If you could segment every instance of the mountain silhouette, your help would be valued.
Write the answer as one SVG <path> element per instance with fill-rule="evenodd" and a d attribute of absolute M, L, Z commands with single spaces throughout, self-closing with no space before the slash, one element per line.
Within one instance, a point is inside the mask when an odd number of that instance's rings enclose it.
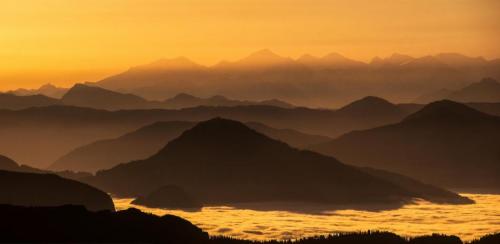
<path fill-rule="evenodd" d="M 403 111 L 396 105 L 391 103 L 384 99 L 378 97 L 372 96 L 368 96 L 361 99 L 355 101 L 337 110 L 336 112 L 343 115 L 352 116 L 393 116 L 397 117 L 402 116 Z"/>
<path fill-rule="evenodd" d="M 43 85 L 37 89 L 24 89 L 22 88 L 7 92 L 18 96 L 43 95 L 48 97 L 59 99 L 66 93 L 68 89 L 66 88 L 57 87 L 52 84 L 48 83 L 48 84 Z"/>
<path fill-rule="evenodd" d="M 262 49 L 251 54 L 239 60 L 232 62 L 225 62 L 222 64 L 220 64 L 216 67 L 223 69 L 244 69 L 242 70 L 261 68 L 267 69 L 272 68 L 281 68 L 291 66 L 297 66 L 293 59 L 280 56 L 268 49 Z"/>
<path fill-rule="evenodd" d="M 201 203 L 200 203 L 187 193 L 181 188 L 177 186 L 171 185 L 167 185 L 169 186 L 164 186 L 150 193 L 145 196 L 141 196 L 135 199 L 131 204 L 142 205 L 154 208 L 179 209 L 183 210 L 192 211 L 200 210 L 202 207 Z"/>
<path fill-rule="evenodd" d="M 93 187 L 73 180 L 65 179 L 56 175 L 50 174 L 25 173 L 0 170 L 0 204 L 6 204 L 26 206 L 58 206 L 70 204 L 75 205 L 82 205 L 91 211 L 104 210 L 114 210 L 114 206 L 110 197 L 105 193 Z"/>
<path fill-rule="evenodd" d="M 47 167 L 62 156 L 79 147 L 101 140 L 115 138 L 144 126 L 160 121 L 200 121 L 218 117 L 223 117 L 240 121 L 248 121 L 257 122 L 278 129 L 290 129 L 313 135 L 323 135 L 333 138 L 350 131 L 370 128 L 400 121 L 408 112 L 401 115 L 395 114 L 386 114 L 379 116 L 374 113 L 364 115 L 360 114 L 339 113 L 333 110 L 303 108 L 299 107 L 285 108 L 263 105 L 247 105 L 249 106 L 215 107 L 209 107 L 205 106 L 172 110 L 151 109 L 145 110 L 131 110 L 109 111 L 78 107 L 64 106 L 35 107 L 16 111 L 0 110 L 0 122 L 3 128 L 0 132 L 0 154 L 7 156 L 23 164 L 41 168 Z M 289 143 L 293 143 L 285 138 L 278 138 Z M 303 145 L 293 144 L 299 147 Z"/>
<path fill-rule="evenodd" d="M 316 69 L 341 69 L 358 68 L 356 67 L 362 68 L 368 65 L 365 63 L 347 58 L 337 53 L 331 53 L 327 55 L 319 58 L 308 54 L 300 56 L 297 60 L 297 62 L 305 65 L 309 68 Z"/>
<path fill-rule="evenodd" d="M 157 122 L 134 131 L 114 139 L 101 140 L 76 148 L 56 161 L 51 165 L 50 169 L 57 170 L 68 170 L 90 172 L 111 168 L 117 164 L 146 158 L 154 154 L 166 145 L 165 144 L 181 135 L 184 131 L 193 127 L 197 123 L 193 122 L 169 121 L 171 122 Z M 290 129 L 276 129 L 257 122 L 248 122 L 246 125 L 268 136 L 297 147 L 303 147 L 328 141 L 330 138 L 326 137 L 306 134 Z"/>
<path fill-rule="evenodd" d="M 448 99 L 460 102 L 500 102 L 500 83 L 492 78 L 483 78 L 480 82 L 472 84 L 460 90 L 454 92 L 448 96 Z"/>
<path fill-rule="evenodd" d="M 234 106 L 257 105 L 266 105 L 286 108 L 290 108 L 294 107 L 294 106 L 286 102 L 275 99 L 265 100 L 259 102 L 251 101 L 247 101 L 233 100 L 220 95 L 214 96 L 207 98 L 201 98 L 197 97 L 184 93 L 180 93 L 173 97 L 168 99 L 164 100 L 165 107 L 163 108 L 176 109 L 201 106 Z"/>
<path fill-rule="evenodd" d="M 156 154 L 147 159 L 119 165 L 111 169 L 97 172 L 96 176 L 86 180 L 92 184 L 120 196 L 134 196 L 143 195 L 165 185 L 176 185 L 184 189 L 205 204 L 222 204 L 260 202 L 306 202 L 349 205 L 354 204 L 395 204 L 409 199 L 417 195 L 398 186 L 373 176 L 353 167 L 341 163 L 333 158 L 307 151 L 303 151 L 292 148 L 286 144 L 269 138 L 236 121 L 217 118 L 200 123 L 185 132 L 178 138 L 170 142 Z"/>
<path fill-rule="evenodd" d="M 81 84 L 75 84 L 60 100 L 66 105 L 95 108 L 100 109 L 114 110 L 125 109 L 141 109 L 159 107 L 161 106 L 146 100 L 138 96 L 130 94 L 126 94 L 115 92 L 98 87 Z"/>
<path fill-rule="evenodd" d="M 421 104 L 425 104 L 437 101 L 442 100 L 450 96 L 453 92 L 452 90 L 446 89 L 439 89 L 441 90 L 434 91 L 429 93 L 423 94 L 416 98 L 415 99 L 413 102 Z"/>
<path fill-rule="evenodd" d="M 0 214 L 2 218 L 0 225 L 2 232 L 2 241 L 12 243 L 20 242 L 25 243 L 95 243 L 99 242 L 116 243 L 184 243 L 188 244 L 209 243 L 208 234 L 184 219 L 171 215 L 165 215 L 161 217 L 150 214 L 144 213 L 136 209 L 129 209 L 115 212 L 107 211 L 91 212 L 80 206 L 40 207 L 27 207 L 4 205 L 0 205 Z"/>
<path fill-rule="evenodd" d="M 251 54 L 244 58 L 233 62 L 227 61 L 208 67 L 195 65 L 192 69 L 176 68 L 177 64 L 167 62 L 163 65 L 150 64 L 128 70 L 119 74 L 111 76 L 95 83 L 95 85 L 112 90 L 136 94 L 149 100 L 162 100 L 166 97 L 173 97 L 180 93 L 188 93 L 198 97 L 208 97 L 219 95 L 246 100 L 256 101 L 274 98 L 302 106 L 325 107 L 331 108 L 340 106 L 359 97 L 366 96 L 366 92 L 400 103 L 411 102 L 415 97 L 442 89 L 457 90 L 485 77 L 500 79 L 499 62 L 480 58 L 472 58 L 457 54 L 440 54 L 431 56 L 415 57 L 396 53 L 386 58 L 378 58 L 367 64 L 346 58 L 339 54 L 334 53 L 318 58 L 311 55 L 304 55 L 297 59 L 283 57 L 265 49 Z"/>
<path fill-rule="evenodd" d="M 314 151 L 337 156 L 340 160 L 357 165 L 379 168 L 404 174 L 431 184 L 455 188 L 498 188 L 500 182 L 498 161 L 500 136 L 500 118 L 480 112 L 460 103 L 445 100 L 429 104 L 416 113 L 410 115 L 399 123 L 367 130 L 351 132 L 329 142 L 313 147 Z"/>
<path fill-rule="evenodd" d="M 25 165 L 19 165 L 18 163 L 11 159 L 0 154 L 0 170 L 29 173 L 48 174 L 55 174 L 64 178 L 70 179 L 77 180 L 90 176 L 91 174 L 83 172 L 75 172 L 67 170 L 59 171 L 52 171 L 44 170 L 32 167 Z"/>
<path fill-rule="evenodd" d="M 414 60 L 415 58 L 412 57 L 408 55 L 396 53 L 394 53 L 390 56 L 385 58 L 379 58 L 377 57 L 372 60 L 371 64 L 375 66 L 397 66 L 408 63 L 409 62 Z"/>
<path fill-rule="evenodd" d="M 9 158 L 2 155 L 0 155 L 0 170 L 5 170 L 10 171 L 14 170 L 18 168 L 18 164 L 16 162 Z"/>
<path fill-rule="evenodd" d="M 9 93 L 0 93 L 0 109 L 11 109 L 15 110 L 28 108 L 31 107 L 38 107 L 54 105 L 60 104 L 59 100 L 42 95 L 32 95 L 20 96 Z"/>
<path fill-rule="evenodd" d="M 154 154 L 163 147 L 166 143 L 180 135 L 186 130 L 192 127 L 196 123 L 190 122 L 181 122 L 173 121 L 171 122 L 157 122 L 121 136 L 117 138 L 97 141 L 91 143 L 77 148 L 60 158 L 51 165 L 49 169 L 58 170 L 69 170 L 90 172 L 94 172 L 98 170 L 111 168 L 117 164 L 146 158 Z"/>
<path fill-rule="evenodd" d="M 28 243 L 93 243 L 98 242 L 121 243 L 174 243 L 197 244 L 263 244 L 267 243 L 280 244 L 290 243 L 290 240 L 275 240 L 269 241 L 243 240 L 232 237 L 218 236 L 210 236 L 199 228 L 184 219 L 171 215 L 157 216 L 145 213 L 133 208 L 115 212 L 102 211 L 98 212 L 90 212 L 79 206 L 43 207 L 25 207 L 5 205 L 0 205 L 0 214 L 3 220 L 0 224 L 0 228 L 5 232 L 2 236 L 3 241 L 13 243 L 17 242 Z M 440 234 L 412 237 L 403 237 L 390 232 L 369 231 L 367 232 L 340 233 L 324 236 L 314 236 L 297 239 L 293 243 L 302 244 L 448 244 L 497 244 L 500 239 L 500 234 L 492 234 L 484 236 L 471 242 L 463 242 L 456 236 L 449 236 Z"/>
<path fill-rule="evenodd" d="M 427 103 L 445 99 L 451 100 L 464 103 L 500 103 L 500 83 L 494 79 L 490 78 L 483 78 L 481 81 L 471 84 L 461 89 L 455 90 L 443 89 L 422 95 L 416 98 L 414 102 L 419 103 Z"/>

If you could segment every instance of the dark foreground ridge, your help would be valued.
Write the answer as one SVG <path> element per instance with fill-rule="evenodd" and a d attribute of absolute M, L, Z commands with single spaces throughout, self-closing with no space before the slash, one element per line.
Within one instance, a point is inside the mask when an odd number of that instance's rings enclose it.
<path fill-rule="evenodd" d="M 0 215 L 3 219 L 0 223 L 0 242 L 46 243 L 51 242 L 98 242 L 129 243 L 133 242 L 150 243 L 165 243 L 202 244 L 206 243 L 217 244 L 254 244 L 293 243 L 289 241 L 257 241 L 239 240 L 226 237 L 211 237 L 193 224 L 179 217 L 167 215 L 161 217 L 144 213 L 136 209 L 131 209 L 115 212 L 109 211 L 91 212 L 80 206 L 42 207 L 25 207 L 6 205 L 0 205 Z M 463 242 L 455 236 L 436 235 L 416 237 L 408 239 L 389 232 L 364 232 L 362 233 L 349 233 L 305 238 L 292 242 L 298 244 L 416 244 L 462 244 Z M 471 242 L 471 244 L 500 244 L 500 233 L 483 237 L 479 240 Z"/>
<path fill-rule="evenodd" d="M 0 170 L 0 203 L 24 206 L 59 206 L 68 204 L 81 205 L 92 211 L 103 210 L 114 210 L 114 205 L 110 196 L 100 190 L 80 182 L 63 178 L 54 174 L 38 173 L 29 173 L 15 172 Z"/>

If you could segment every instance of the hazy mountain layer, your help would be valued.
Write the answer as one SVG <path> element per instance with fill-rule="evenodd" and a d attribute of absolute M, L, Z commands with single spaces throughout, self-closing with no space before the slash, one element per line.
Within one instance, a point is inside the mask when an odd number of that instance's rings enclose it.
<path fill-rule="evenodd" d="M 326 110 L 302 108 L 282 108 L 271 106 L 204 107 L 200 107 L 175 110 L 147 110 L 109 111 L 63 106 L 41 107 L 32 108 L 16 111 L 0 110 L 0 153 L 14 159 L 18 162 L 44 168 L 75 148 L 100 140 L 114 138 L 152 123 L 159 121 L 198 121 L 210 119 L 219 116 L 246 122 L 250 121 L 257 122 L 279 129 L 284 128 L 291 129 L 314 135 L 323 135 L 334 137 L 353 130 L 365 129 L 399 121 L 407 114 L 403 111 L 399 111 L 398 107 L 380 99 L 368 98 L 358 102 L 365 111 L 381 111 L 381 113 L 373 112 L 362 114 L 357 104 L 350 113 L 351 105 L 347 105 L 341 112 Z"/>
<path fill-rule="evenodd" d="M 500 103 L 500 83 L 492 78 L 484 78 L 479 82 L 473 83 L 461 89 L 453 91 L 452 90 L 444 89 L 434 92 L 422 95 L 415 100 L 416 103 L 428 103 L 440 100 L 447 99 L 460 102 L 469 103 Z"/>
<path fill-rule="evenodd" d="M 428 105 L 419 111 L 409 116 L 399 123 L 372 129 L 348 133 L 330 142 L 314 147 L 316 151 L 335 156 L 346 162 L 358 165 L 374 167 L 401 173 L 426 182 L 443 186 L 458 188 L 498 188 L 500 184 L 500 146 L 500 118 L 482 113 L 465 105 L 449 101 L 440 101 Z"/>
<path fill-rule="evenodd" d="M 256 202 L 306 202 L 336 204 L 396 204 L 418 196 L 413 192 L 353 167 L 341 163 L 335 159 L 311 152 L 294 149 L 283 143 L 269 138 L 253 130 L 238 122 L 224 119 L 213 119 L 198 124 L 184 133 L 178 138 L 170 142 L 156 154 L 147 159 L 119 165 L 109 170 L 99 171 L 95 177 L 87 179 L 93 184 L 115 194 L 126 196 L 134 196 L 146 194 L 164 185 L 176 185 L 184 189 L 205 204 L 222 204 Z"/>
<path fill-rule="evenodd" d="M 187 122 L 173 121 L 171 122 L 157 122 L 121 136 L 117 138 L 98 141 L 76 148 L 56 161 L 50 168 L 56 170 L 67 170 L 93 172 L 98 170 L 110 168 L 118 164 L 146 158 L 154 154 L 162 148 L 167 142 L 178 137 L 186 130 L 194 126 L 196 122 Z M 303 147 L 328 141 L 329 137 L 318 136 L 305 134 L 291 129 L 278 129 L 272 128 L 260 123 L 250 122 L 248 126 L 270 137 L 284 142 L 296 147 Z"/>
<path fill-rule="evenodd" d="M 409 102 L 424 93 L 428 93 L 443 89 L 457 90 L 485 77 L 500 79 L 500 63 L 494 60 L 490 61 L 480 58 L 473 58 L 457 54 L 448 53 L 416 58 L 405 55 L 396 54 L 384 59 L 376 58 L 369 63 L 355 61 L 334 53 L 321 58 L 305 55 L 297 60 L 277 55 L 268 50 L 261 50 L 242 59 L 232 62 L 225 61 L 211 67 L 204 67 L 184 58 L 161 60 L 153 63 L 132 68 L 122 73 L 111 76 L 94 84 L 108 89 L 137 94 L 149 99 L 160 100 L 182 93 L 187 93 L 203 97 L 220 95 L 248 100 L 263 100 L 275 98 L 304 106 L 336 107 L 365 95 L 367 90 L 374 95 L 383 97 L 396 102 Z"/>

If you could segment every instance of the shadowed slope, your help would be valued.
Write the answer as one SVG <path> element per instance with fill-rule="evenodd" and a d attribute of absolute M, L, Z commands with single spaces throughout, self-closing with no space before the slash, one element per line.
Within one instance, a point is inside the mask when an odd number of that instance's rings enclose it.
<path fill-rule="evenodd" d="M 40 107 L 61 104 L 59 100 L 42 95 L 32 95 L 20 96 L 8 93 L 0 93 L 0 109 L 11 109 L 15 110 L 19 109 L 23 109 L 31 107 Z"/>
<path fill-rule="evenodd" d="M 396 203 L 407 200 L 415 195 L 397 186 L 372 176 L 352 167 L 343 164 L 334 159 L 311 152 L 294 149 L 283 143 L 271 139 L 253 130 L 238 122 L 222 119 L 213 119 L 201 123 L 182 134 L 149 159 L 123 164 L 109 170 L 98 172 L 96 177 L 88 180 L 93 184 L 116 194 L 127 196 L 137 196 L 153 190 L 163 185 L 177 185 L 185 189 L 205 204 L 220 204 L 254 202 L 310 202 L 334 204 L 353 204 Z M 127 186 L 120 183 L 127 181 Z"/>
<path fill-rule="evenodd" d="M 99 170 L 111 168 L 117 164 L 146 158 L 152 155 L 161 149 L 168 142 L 177 137 L 186 130 L 193 127 L 196 123 L 192 122 L 170 121 L 172 122 L 157 122 L 121 136 L 117 138 L 97 141 L 77 148 L 73 150 L 56 161 L 50 167 L 50 169 L 57 170 L 68 170 L 92 172 Z M 306 134 L 290 129 L 278 129 L 270 127 L 260 123 L 252 122 L 248 122 L 248 126 L 268 136 L 297 147 L 303 147 L 331 140 L 327 137 Z"/>
<path fill-rule="evenodd" d="M 434 184 L 451 187 L 469 187 L 496 188 L 500 185 L 498 172 L 500 172 L 500 146 L 500 118 L 485 114 L 459 103 L 448 101 L 440 101 L 428 105 L 419 111 L 409 116 L 399 123 L 368 130 L 352 132 L 330 142 L 314 147 L 316 151 L 335 156 L 347 162 L 359 165 L 381 168 L 400 173 Z"/>
<path fill-rule="evenodd" d="M 500 83 L 494 79 L 490 78 L 483 78 L 480 82 L 474 83 L 460 90 L 454 92 L 449 95 L 448 99 L 461 102 L 500 102 Z"/>
<path fill-rule="evenodd" d="M 61 99 L 62 103 L 68 105 L 101 109 L 113 110 L 126 109 L 139 109 L 161 107 L 157 104 L 146 100 L 138 96 L 130 94 L 124 94 L 107 90 L 102 88 L 80 84 L 75 84 Z"/>

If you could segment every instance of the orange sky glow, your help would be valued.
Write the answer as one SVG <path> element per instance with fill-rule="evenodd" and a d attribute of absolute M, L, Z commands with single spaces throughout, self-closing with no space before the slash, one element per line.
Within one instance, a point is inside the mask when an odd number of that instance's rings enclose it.
<path fill-rule="evenodd" d="M 458 52 L 472 56 L 483 56 L 490 59 L 500 57 L 500 20 L 500 0 L 382 0 L 378 1 L 364 0 L 164 0 L 1 0 L 0 5 L 0 91 L 22 87 L 36 87 L 49 82 L 62 86 L 69 86 L 76 82 L 93 81 L 124 70 L 131 66 L 150 62 L 157 59 L 184 56 L 202 64 L 211 65 L 223 59 L 235 60 L 261 48 L 268 48 L 281 55 L 295 57 L 305 53 L 321 56 L 331 52 L 337 52 L 352 58 L 368 61 L 374 56 L 387 56 L 394 52 L 418 56 L 443 52 Z"/>

